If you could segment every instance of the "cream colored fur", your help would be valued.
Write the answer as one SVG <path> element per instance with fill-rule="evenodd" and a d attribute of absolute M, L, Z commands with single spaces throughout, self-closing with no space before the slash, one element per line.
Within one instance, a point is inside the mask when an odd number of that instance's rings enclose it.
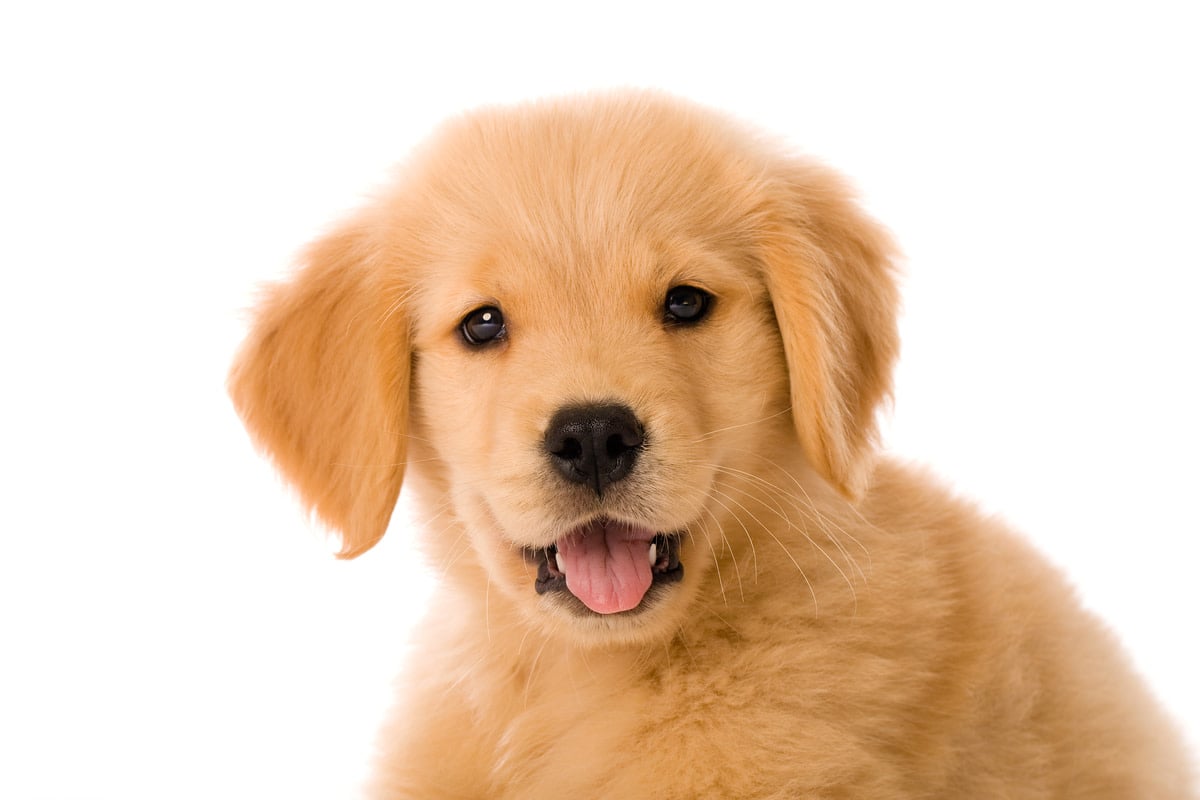
<path fill-rule="evenodd" d="M 875 413 L 888 394 L 897 349 L 892 244 L 832 172 L 710 111 L 653 94 L 611 94 L 482 111 L 450 122 L 414 157 L 390 189 L 313 247 L 301 272 L 267 296 L 229 383 L 247 427 L 319 517 L 343 535 L 344 556 L 358 555 L 382 537 L 402 483 L 424 517 L 422 543 L 444 583 L 419 634 L 395 714 L 383 734 L 374 798 L 1186 798 L 1194 792 L 1182 743 L 1102 625 L 1083 611 L 1062 577 L 1021 541 L 918 470 L 876 455 Z M 541 548 L 596 514 L 682 533 L 683 578 L 630 613 L 584 614 L 552 594 L 538 596 L 523 548 Z M 635 471 L 600 498 L 567 484 L 549 467 L 542 443 L 555 410 L 579 402 L 619 402 L 633 408 L 647 431 Z M 664 325 L 663 296 L 678 284 L 702 287 L 715 298 L 710 315 L 692 327 Z M 484 348 L 464 344 L 458 325 L 475 307 L 502 308 L 508 337 Z"/>

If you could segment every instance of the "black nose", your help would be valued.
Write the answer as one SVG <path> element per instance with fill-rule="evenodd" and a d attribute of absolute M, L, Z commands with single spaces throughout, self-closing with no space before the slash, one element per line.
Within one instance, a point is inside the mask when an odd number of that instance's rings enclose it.
<path fill-rule="evenodd" d="M 563 408 L 554 415 L 548 427 L 544 444 L 550 460 L 559 473 L 571 482 L 591 485 L 599 496 L 604 488 L 624 478 L 631 471 L 644 440 L 643 428 L 631 410 L 624 405 L 605 405 L 583 405 Z"/>

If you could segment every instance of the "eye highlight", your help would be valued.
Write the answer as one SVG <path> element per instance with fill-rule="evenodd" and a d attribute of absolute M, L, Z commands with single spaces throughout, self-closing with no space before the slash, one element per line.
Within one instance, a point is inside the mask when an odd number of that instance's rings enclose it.
<path fill-rule="evenodd" d="M 669 289 L 666 295 L 664 303 L 664 320 L 669 324 L 692 324 L 698 322 L 706 316 L 711 307 L 713 299 L 712 295 L 701 289 L 687 285 L 681 285 Z"/>
<path fill-rule="evenodd" d="M 464 340 L 471 345 L 479 346 L 502 339 L 506 333 L 506 328 L 503 315 L 499 308 L 492 306 L 484 306 L 469 313 L 460 323 L 459 330 Z"/>

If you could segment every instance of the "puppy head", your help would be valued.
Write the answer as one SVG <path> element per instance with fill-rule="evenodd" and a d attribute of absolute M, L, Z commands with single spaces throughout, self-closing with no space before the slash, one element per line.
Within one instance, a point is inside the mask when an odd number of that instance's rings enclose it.
<path fill-rule="evenodd" d="M 896 347 L 894 290 L 887 237 L 858 211 L 836 175 L 789 156 L 721 117 L 655 95 L 619 95 L 487 111 L 450 123 L 416 158 L 396 187 L 310 251 L 305 268 L 269 295 L 231 377 L 231 393 L 248 427 L 319 517 L 343 535 L 343 556 L 366 551 L 384 532 L 407 465 L 446 524 L 431 526 L 429 545 L 457 586 L 470 593 L 495 586 L 520 618 L 583 642 L 641 639 L 672 629 L 709 583 L 720 556 L 735 558 L 773 526 L 769 486 L 803 477 L 852 497 L 865 486 L 872 458 L 875 407 L 887 394 Z"/>

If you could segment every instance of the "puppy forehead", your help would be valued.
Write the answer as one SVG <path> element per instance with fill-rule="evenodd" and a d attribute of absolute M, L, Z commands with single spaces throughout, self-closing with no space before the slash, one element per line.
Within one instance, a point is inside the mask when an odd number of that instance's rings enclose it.
<path fill-rule="evenodd" d="M 425 313 L 437 309 L 435 325 L 444 331 L 448 318 L 492 302 L 517 312 L 511 304 L 527 304 L 543 310 L 564 298 L 603 298 L 631 309 L 661 302 L 663 293 L 672 284 L 691 283 L 712 291 L 723 281 L 742 288 L 759 282 L 745 252 L 759 227 L 761 166 L 754 151 L 737 145 L 720 120 L 686 113 L 667 101 L 644 98 L 634 102 L 611 100 L 480 114 L 450 127 L 426 155 L 417 185 L 425 210 L 422 238 L 431 252 L 419 291 Z"/>
<path fill-rule="evenodd" d="M 555 241 L 535 243 L 516 237 L 488 248 L 484 256 L 475 260 L 462 271 L 461 280 L 476 290 L 491 294 L 501 299 L 534 298 L 567 294 L 600 295 L 631 300 L 671 280 L 678 271 L 696 263 L 681 249 L 650 242 L 630 232 L 593 241 L 564 224 L 556 232 Z"/>
<path fill-rule="evenodd" d="M 455 263 L 444 263 L 424 291 L 426 309 L 436 309 L 441 329 L 482 305 L 499 305 L 509 318 L 578 320 L 593 316 L 612 318 L 612 313 L 653 320 L 669 288 L 679 285 L 695 285 L 717 295 L 736 293 L 766 294 L 761 279 L 749 260 L 734 253 L 710 250 L 701 244 L 684 240 L 670 242 L 629 232 L 603 241 L 563 240 L 550 247 L 511 237 L 481 248 L 478 254 Z"/>

